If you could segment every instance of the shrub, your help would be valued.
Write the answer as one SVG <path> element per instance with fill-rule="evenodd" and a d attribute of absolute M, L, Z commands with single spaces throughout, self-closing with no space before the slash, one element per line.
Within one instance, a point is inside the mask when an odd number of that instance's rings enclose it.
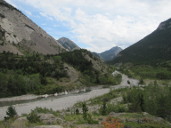
<path fill-rule="evenodd" d="M 83 117 L 86 121 L 87 117 L 88 108 L 86 104 L 87 103 L 83 103 L 82 105 Z"/>
<path fill-rule="evenodd" d="M 46 113 L 44 114 L 48 113 L 52 114 L 56 116 L 60 115 L 59 114 L 59 112 L 57 111 L 55 111 L 51 109 L 45 108 L 37 107 L 33 110 L 32 111 L 32 112 L 37 113 Z"/>
<path fill-rule="evenodd" d="M 156 116 L 159 116 L 168 120 L 171 120 L 171 87 L 163 86 L 165 87 L 159 86 L 154 86 L 150 85 L 152 86 L 144 87 L 144 89 L 140 88 L 134 88 L 128 91 L 126 95 L 125 94 L 124 99 L 123 97 L 125 103 L 130 103 L 129 108 L 130 111 L 133 112 L 140 112 L 144 111 Z"/>
<path fill-rule="evenodd" d="M 32 110 L 32 112 L 31 113 L 27 115 L 27 120 L 28 118 L 29 122 L 34 123 L 40 122 L 40 116 L 36 115 L 38 114 Z"/>
<path fill-rule="evenodd" d="M 77 116 L 78 114 L 79 116 L 79 109 L 77 108 L 75 112 Z"/>
<path fill-rule="evenodd" d="M 101 113 L 102 115 L 106 115 L 107 111 L 107 106 L 106 101 L 103 101 L 103 104 L 101 108 Z"/>
<path fill-rule="evenodd" d="M 15 118 L 13 117 L 17 116 L 17 113 L 14 107 L 13 106 L 9 106 L 6 112 L 7 117 L 6 115 L 5 119 Z"/>
<path fill-rule="evenodd" d="M 86 120 L 88 124 L 98 124 L 98 121 L 94 120 L 93 119 L 91 115 L 89 114 L 87 114 L 87 119 Z"/>

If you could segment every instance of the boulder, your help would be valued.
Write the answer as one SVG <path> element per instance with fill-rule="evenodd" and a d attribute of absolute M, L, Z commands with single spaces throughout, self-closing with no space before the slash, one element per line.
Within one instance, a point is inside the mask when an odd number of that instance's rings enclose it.
<path fill-rule="evenodd" d="M 62 126 L 58 125 L 43 125 L 41 126 L 37 126 L 33 128 L 64 128 Z"/>
<path fill-rule="evenodd" d="M 57 117 L 52 114 L 47 114 L 41 113 L 37 115 L 39 116 L 41 121 L 45 124 L 54 124 L 58 123 L 59 124 L 63 123 L 63 120 L 62 119 Z"/>

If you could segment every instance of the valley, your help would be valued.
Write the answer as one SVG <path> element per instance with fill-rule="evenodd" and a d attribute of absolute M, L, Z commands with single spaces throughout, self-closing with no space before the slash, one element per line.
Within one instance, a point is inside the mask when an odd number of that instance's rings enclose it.
<path fill-rule="evenodd" d="M 132 86 L 138 86 L 139 81 L 137 80 L 128 78 L 126 75 L 122 74 L 122 80 L 121 84 L 113 86 L 110 86 L 110 88 L 102 88 L 103 86 L 92 87 L 90 88 L 90 92 L 85 92 L 83 91 L 79 93 L 77 90 L 72 92 L 68 92 L 68 94 L 62 93 L 57 95 L 59 95 L 60 96 L 55 96 L 52 94 L 45 98 L 42 98 L 43 95 L 27 96 L 28 95 L 15 97 L 7 98 L 1 98 L 0 100 L 0 104 L 4 105 L 2 106 L 0 106 L 0 119 L 3 120 L 3 117 L 4 119 L 6 113 L 5 113 L 8 107 L 8 106 L 12 105 L 16 108 L 18 115 L 27 114 L 31 112 L 31 110 L 36 109 L 34 108 L 39 107 L 46 108 L 56 110 L 61 110 L 65 109 L 70 108 L 75 104 L 78 102 L 83 102 L 98 96 L 103 95 L 109 92 L 111 88 L 112 90 L 117 89 L 124 88 Z M 129 84 L 126 82 L 128 81 L 132 82 Z M 5 106 L 5 101 L 7 105 L 8 104 L 9 105 Z M 115 75 L 115 72 L 112 74 Z M 117 72 L 117 73 L 121 74 L 118 72 Z"/>
<path fill-rule="evenodd" d="M 160 23 L 156 29 L 148 35 L 133 44 L 126 47 L 125 43 L 125 39 L 133 35 L 126 30 L 115 30 L 111 27 L 105 28 L 104 33 L 98 33 L 96 30 L 97 36 L 102 36 L 97 40 L 93 32 L 95 25 L 88 32 L 89 36 L 84 35 L 84 28 L 83 31 L 78 30 L 84 26 L 73 22 L 74 16 L 70 23 L 71 28 L 61 28 L 67 26 L 66 17 L 61 20 L 55 20 L 60 17 L 51 18 L 50 15 L 40 12 L 39 18 L 44 17 L 41 21 L 41 26 L 46 26 L 45 22 L 49 19 L 48 26 L 53 20 L 59 21 L 54 25 L 53 23 L 47 32 L 31 20 L 32 14 L 30 13 L 29 17 L 24 13 L 4 0 L 0 0 L 0 128 L 170 128 L 171 126 L 171 35 L 171 18 Z M 119 44 L 126 49 L 123 49 L 115 44 L 118 44 L 117 40 L 113 39 L 113 35 L 117 38 L 122 38 Z M 78 10 L 72 14 L 85 16 L 84 12 Z M 97 19 L 88 16 L 83 23 L 87 23 L 91 25 L 86 19 Z M 111 49 L 100 52 L 102 49 L 107 49 L 112 41 Z M 69 8 L 65 8 L 61 11 L 71 12 Z M 78 45 L 82 40 L 83 49 Z M 106 18 L 96 15 L 99 19 L 106 19 Z M 60 30 L 57 31 L 52 31 L 52 27 Z M 98 50 L 96 52 L 90 51 L 86 49 Z M 72 40 L 64 36 L 70 35 Z M 100 44 L 97 49 L 96 45 L 97 41 Z M 76 25 L 80 27 L 74 31 Z M 114 23 L 106 22 L 111 25 L 115 25 Z M 124 37 L 120 34 L 126 33 Z M 117 33 L 108 32 L 111 30 Z M 99 31 L 103 32 L 103 28 Z M 77 20 L 82 19 L 77 17 Z M 104 44 L 107 45 L 103 48 Z M 129 26 L 129 30 L 132 28 Z M 83 34 L 78 34 L 80 32 Z"/>
<path fill-rule="evenodd" d="M 106 125 L 102 123 L 105 122 L 110 124 L 108 125 L 114 125 L 118 120 L 121 127 L 122 126 L 135 127 L 139 128 L 144 127 L 153 127 L 158 128 L 162 126 L 165 128 L 169 128 L 171 125 L 167 120 L 170 120 L 169 116 L 168 117 L 164 116 L 165 107 L 167 107 L 167 111 L 165 114 L 169 115 L 169 108 L 171 102 L 163 101 L 162 108 L 164 109 L 158 109 L 163 113 L 158 113 L 158 110 L 156 115 L 155 111 L 158 107 L 155 108 L 150 105 L 153 104 L 158 104 L 155 102 L 151 102 L 155 99 L 149 99 L 145 95 L 157 96 L 154 94 L 158 93 L 158 99 L 164 93 L 162 92 L 169 93 L 170 88 L 166 86 L 162 87 L 156 86 L 155 83 L 148 86 L 141 85 L 139 80 L 134 79 L 130 78 L 124 74 L 116 71 L 112 75 L 121 74 L 122 76 L 122 80 L 120 84 L 114 86 L 110 86 L 110 88 L 102 88 L 103 86 L 92 88 L 90 92 L 84 92 L 76 94 L 77 93 L 70 93 L 66 95 L 56 96 L 51 96 L 46 98 L 40 99 L 33 101 L 32 100 L 27 102 L 13 105 L 16 111 L 19 116 L 16 120 L 13 119 L 7 123 L 15 128 L 19 127 L 26 127 L 28 126 L 32 128 L 36 128 L 37 125 L 41 127 L 48 127 L 46 128 L 55 127 L 59 127 L 68 128 L 72 127 L 77 128 L 75 127 L 86 128 L 102 128 Z M 26 120 L 26 116 L 28 118 L 31 113 L 41 115 L 40 118 L 40 124 L 34 123 Z M 82 105 L 86 104 L 88 110 L 86 115 L 90 115 L 90 118 L 86 118 L 82 117 L 83 110 Z M 8 106 L 3 106 L 5 107 L 0 107 L 0 111 L 1 119 L 5 116 Z M 49 113 L 55 119 L 54 121 L 49 116 L 49 119 L 45 119 L 46 117 L 41 116 L 48 116 Z M 109 117 L 117 120 L 113 122 L 108 122 Z M 17 120 L 21 118 L 26 123 L 17 122 Z M 36 115 L 32 115 L 32 119 L 36 117 Z M 52 123 L 48 123 L 44 120 L 47 120 Z M 4 125 L 1 121 L 0 126 Z M 160 114 L 163 118 L 157 116 Z M 34 119 L 37 123 L 39 121 Z M 149 105 L 147 108 L 144 106 Z M 143 111 L 148 111 L 148 113 Z M 164 95 L 167 97 L 168 95 Z M 166 118 L 166 120 L 162 119 Z"/>

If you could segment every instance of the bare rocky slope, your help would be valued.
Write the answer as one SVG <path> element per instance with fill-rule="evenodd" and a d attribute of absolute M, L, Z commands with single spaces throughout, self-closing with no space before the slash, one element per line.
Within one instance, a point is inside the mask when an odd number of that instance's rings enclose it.
<path fill-rule="evenodd" d="M 7 53 L 8 51 L 14 53 L 23 54 L 26 52 L 35 52 L 43 54 L 56 54 L 60 53 L 65 50 L 55 39 L 46 33 L 46 32 L 33 22 L 20 11 L 18 10 L 14 7 L 7 3 L 3 0 L 0 0 L 0 52 L 6 51 Z"/>
<path fill-rule="evenodd" d="M 74 43 L 74 42 L 69 39 L 65 37 L 61 37 L 63 38 L 58 39 L 58 41 L 66 50 L 71 51 L 78 49 L 79 49 L 81 48 Z"/>

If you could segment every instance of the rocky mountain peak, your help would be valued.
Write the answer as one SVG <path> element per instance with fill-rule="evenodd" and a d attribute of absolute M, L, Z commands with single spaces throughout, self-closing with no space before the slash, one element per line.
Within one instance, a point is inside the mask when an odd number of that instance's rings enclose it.
<path fill-rule="evenodd" d="M 20 11 L 11 5 L 6 2 L 2 0 L 0 0 L 0 52 L 2 52 L 4 51 L 13 53 L 22 54 L 25 52 L 35 52 L 43 54 L 57 54 L 61 52 L 65 51 L 63 47 L 52 37 L 49 35 L 42 29 L 27 17 Z"/>
<path fill-rule="evenodd" d="M 163 30 L 171 28 L 171 18 L 161 23 L 160 24 L 157 29 L 158 30 Z"/>
<path fill-rule="evenodd" d="M 76 49 L 80 49 L 79 46 L 77 46 L 74 42 L 69 39 L 65 37 L 60 37 L 62 38 L 58 39 L 58 41 L 66 50 L 71 51 Z"/>

